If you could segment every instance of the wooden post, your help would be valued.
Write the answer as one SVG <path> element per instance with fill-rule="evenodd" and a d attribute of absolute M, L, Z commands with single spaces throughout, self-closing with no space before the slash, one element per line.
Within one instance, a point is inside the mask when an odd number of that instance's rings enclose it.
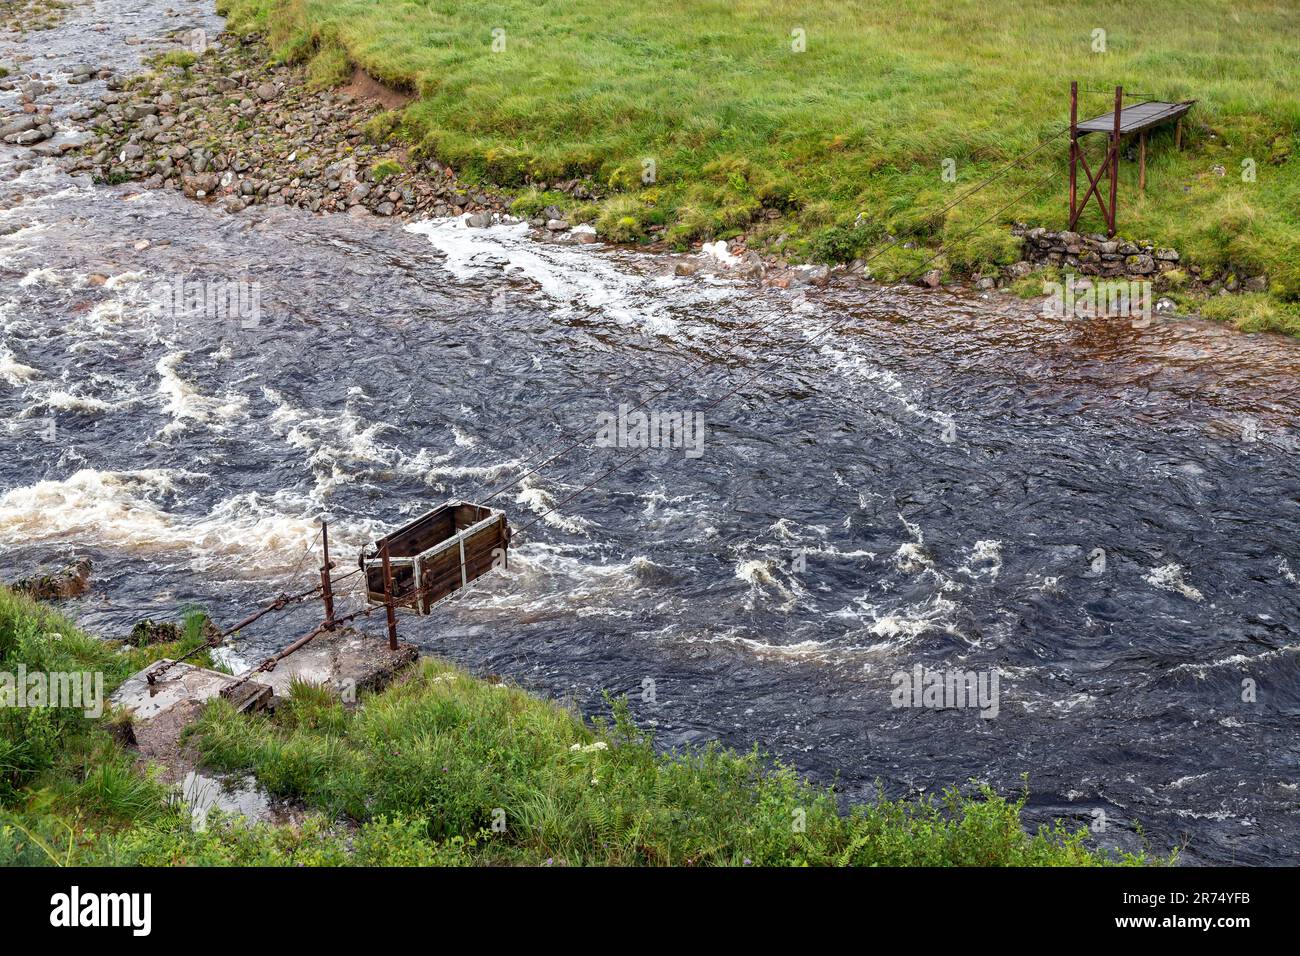
<path fill-rule="evenodd" d="M 1108 214 L 1108 238 L 1112 238 L 1117 233 L 1117 217 L 1116 212 L 1118 181 L 1118 173 L 1121 130 L 1121 114 L 1123 106 L 1123 95 L 1122 86 L 1116 85 L 1115 92 L 1114 123 L 1112 137 L 1110 163 L 1110 198 Z"/>
<path fill-rule="evenodd" d="M 389 639 L 389 648 L 394 651 L 398 650 L 396 616 L 393 595 L 392 578 L 388 544 L 385 540 L 381 550 L 381 554 L 384 582 L 384 590 L 387 622 Z"/>
<path fill-rule="evenodd" d="M 323 563 L 321 569 L 322 594 L 325 612 L 324 629 L 329 630 L 334 630 L 334 611 L 331 574 L 332 565 L 329 558 L 328 539 L 328 522 L 322 519 L 321 524 L 321 533 L 323 549 Z"/>
<path fill-rule="evenodd" d="M 1139 134 L 1139 186 L 1140 192 L 1144 193 L 1146 182 L 1146 155 L 1147 135 L 1145 130 Z"/>
<path fill-rule="evenodd" d="M 1069 202 L 1070 206 L 1069 229 L 1073 230 L 1076 221 L 1077 189 L 1078 141 L 1077 124 L 1078 86 L 1077 81 L 1072 81 L 1070 93 L 1070 158 L 1069 181 Z"/>
<path fill-rule="evenodd" d="M 1176 122 L 1175 131 L 1175 150 L 1181 150 L 1183 120 L 1180 116 Z"/>

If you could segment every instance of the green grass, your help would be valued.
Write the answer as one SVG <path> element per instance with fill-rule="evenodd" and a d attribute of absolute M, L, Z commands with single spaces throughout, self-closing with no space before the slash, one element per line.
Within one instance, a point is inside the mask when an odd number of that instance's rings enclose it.
<path fill-rule="evenodd" d="M 133 773 L 111 736 L 108 721 L 85 716 L 82 710 L 67 708 L 21 708 L 0 706 L 0 809 L 32 804 L 106 821 L 135 819 L 147 798 L 146 782 Z M 102 672 L 105 698 L 126 678 L 154 660 L 184 653 L 202 642 L 203 615 L 189 613 L 181 640 L 140 649 L 91 637 L 59 612 L 0 586 L 0 671 L 15 674 L 21 662 L 29 672 Z M 198 662 L 207 663 L 206 654 L 195 657 Z"/>
<path fill-rule="evenodd" d="M 112 718 L 96 722 L 69 710 L 0 708 L 0 865 L 900 865 L 1084 865 L 1161 863 L 1168 859 L 1098 854 L 1085 846 L 1085 832 L 1053 827 L 1029 835 L 1020 824 L 1021 800 L 1008 800 L 984 787 L 967 796 L 950 789 L 939 801 L 878 801 L 843 812 L 832 791 L 807 784 L 788 768 L 716 747 L 663 754 L 629 722 L 623 702 L 613 702 L 613 724 L 588 727 L 566 710 L 516 689 L 488 683 L 427 659 L 406 680 L 347 709 L 313 686 L 301 685 L 274 716 L 239 716 L 225 701 L 213 700 L 190 738 L 214 769 L 253 772 L 264 788 L 314 809 L 300 825 L 251 824 L 216 814 L 197 832 L 173 793 L 139 769 L 110 732 Z M 56 612 L 0 588 L 0 669 L 103 670 L 108 689 L 158 656 L 175 656 L 198 641 L 198 626 L 179 643 L 137 649 L 92 638 Z"/>
<path fill-rule="evenodd" d="M 162 67 L 174 66 L 186 71 L 198 62 L 198 58 L 194 53 L 184 50 L 174 50 L 154 58 L 155 65 Z"/>
<path fill-rule="evenodd" d="M 372 179 L 376 185 L 381 184 L 386 178 L 401 173 L 401 166 L 396 161 L 389 159 L 384 159 L 374 164 L 371 169 Z"/>
<path fill-rule="evenodd" d="M 330 49 L 385 81 L 419 92 L 395 133 L 472 181 L 513 188 L 583 176 L 605 191 L 606 202 L 568 213 L 595 219 L 611 237 L 631 241 L 660 236 L 675 243 L 740 234 L 791 259 L 848 260 L 896 236 L 932 248 L 947 240 L 946 269 L 960 273 L 1006 263 L 1017 255 L 1004 226 L 1013 219 L 1061 229 L 1065 207 L 1066 139 L 1060 138 L 1014 173 L 945 214 L 940 211 L 956 194 L 1066 126 L 1070 79 L 1087 89 L 1125 88 L 1167 99 L 1196 98 L 1181 153 L 1173 149 L 1169 131 L 1150 142 L 1147 195 L 1136 189 L 1136 163 L 1121 164 L 1121 234 L 1175 246 L 1194 262 L 1243 275 L 1268 274 L 1274 303 L 1300 299 L 1300 165 L 1297 161 L 1300 11 L 1278 0 L 1168 0 L 1136 17 L 1131 4 L 1101 0 L 1039 5 L 1012 0 L 678 0 L 657 4 L 585 0 L 220 0 L 235 30 L 266 29 L 281 58 L 304 59 Z M 899 249 L 872 264 L 883 279 L 906 273 L 923 258 Z M 1272 324 L 1263 310 L 1247 304 L 1241 314 L 1265 328 Z M 1088 95 L 1084 116 L 1105 111 L 1108 97 Z M 1093 29 L 1107 30 L 1107 53 L 1093 53 Z M 806 31 L 806 52 L 792 52 L 791 31 Z M 1019 193 L 1046 179 L 1049 183 L 1000 213 Z M 1256 181 L 1242 182 L 1244 159 L 1255 160 Z M 945 158 L 956 162 L 955 183 L 940 176 Z M 505 51 L 491 51 L 495 29 L 505 29 Z M 643 182 L 644 161 L 655 161 L 655 182 Z M 1081 228 L 1101 228 L 1094 209 Z"/>
<path fill-rule="evenodd" d="M 881 799 L 843 814 L 832 792 L 806 783 L 791 769 L 764 760 L 757 752 L 739 754 L 715 747 L 663 754 L 628 721 L 625 702 L 613 701 L 613 723 L 588 728 L 566 711 L 510 687 L 488 684 L 438 662 L 427 659 L 410 678 L 349 711 L 320 691 L 296 687 L 293 701 L 273 717 L 243 718 L 222 701 L 211 705 L 194 736 L 208 764 L 231 771 L 252 771 L 271 792 L 301 800 L 331 816 L 369 823 L 397 818 L 439 847 L 455 846 L 475 863 L 541 865 L 1093 865 L 1105 862 L 1143 863 L 1136 856 L 1109 860 L 1086 849 L 1083 832 L 1052 828 L 1030 835 L 1020 826 L 1020 805 L 983 788 L 968 797 L 951 790 L 938 801 L 906 802 Z"/>

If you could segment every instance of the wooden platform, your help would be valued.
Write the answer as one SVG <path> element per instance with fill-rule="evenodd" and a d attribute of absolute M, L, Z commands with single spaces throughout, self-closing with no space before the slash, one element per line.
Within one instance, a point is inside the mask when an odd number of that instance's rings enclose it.
<path fill-rule="evenodd" d="M 1142 132 L 1156 126 L 1179 119 L 1189 111 L 1196 101 L 1192 100 L 1178 103 L 1150 101 L 1122 108 L 1120 115 L 1120 134 L 1125 135 Z M 1115 131 L 1114 112 L 1112 111 L 1077 124 L 1077 135 L 1095 132 L 1111 134 Z"/>
<path fill-rule="evenodd" d="M 1170 102 L 1147 100 L 1125 107 L 1123 86 L 1115 86 L 1114 108 L 1109 112 L 1082 122 L 1078 122 L 1079 83 L 1073 80 L 1070 91 L 1069 231 L 1075 230 L 1088 203 L 1094 196 L 1106 226 L 1106 237 L 1113 238 L 1117 231 L 1118 177 L 1121 146 L 1126 136 L 1136 136 L 1138 141 L 1139 191 L 1146 192 L 1146 160 L 1148 131 L 1157 126 L 1169 123 L 1175 123 L 1174 148 L 1181 149 L 1183 117 L 1197 101 Z M 1085 154 L 1081 141 L 1089 133 L 1105 134 L 1106 150 L 1095 172 Z M 1081 171 L 1085 180 L 1082 199 L 1078 196 Z"/>

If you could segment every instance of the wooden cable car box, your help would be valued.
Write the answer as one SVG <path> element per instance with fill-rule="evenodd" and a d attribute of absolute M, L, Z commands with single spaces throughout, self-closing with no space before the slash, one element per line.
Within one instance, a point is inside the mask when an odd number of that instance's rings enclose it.
<path fill-rule="evenodd" d="M 452 500 L 429 512 L 375 542 L 361 553 L 361 564 L 366 580 L 367 600 L 373 605 L 385 604 L 385 596 L 382 548 L 388 546 L 395 605 L 426 615 L 441 600 L 497 567 L 505 567 L 510 531 L 504 511 L 468 502 Z"/>

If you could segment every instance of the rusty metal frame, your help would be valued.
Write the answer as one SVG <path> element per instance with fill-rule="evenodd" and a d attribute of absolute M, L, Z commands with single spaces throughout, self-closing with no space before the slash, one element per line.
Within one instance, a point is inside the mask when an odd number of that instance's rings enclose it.
<path fill-rule="evenodd" d="M 1071 84 L 1070 120 L 1070 187 L 1069 191 L 1070 211 L 1068 229 L 1074 231 L 1083 212 L 1094 195 L 1107 227 L 1107 237 L 1113 237 L 1117 231 L 1118 167 L 1121 142 L 1121 115 L 1123 108 L 1123 86 L 1115 86 L 1114 123 L 1104 158 L 1094 174 L 1079 143 L 1080 135 L 1078 125 L 1078 83 L 1074 80 Z M 1081 201 L 1078 198 L 1078 172 L 1080 165 L 1088 182 Z M 1108 201 L 1102 197 L 1100 186 L 1103 175 L 1108 178 Z"/>

